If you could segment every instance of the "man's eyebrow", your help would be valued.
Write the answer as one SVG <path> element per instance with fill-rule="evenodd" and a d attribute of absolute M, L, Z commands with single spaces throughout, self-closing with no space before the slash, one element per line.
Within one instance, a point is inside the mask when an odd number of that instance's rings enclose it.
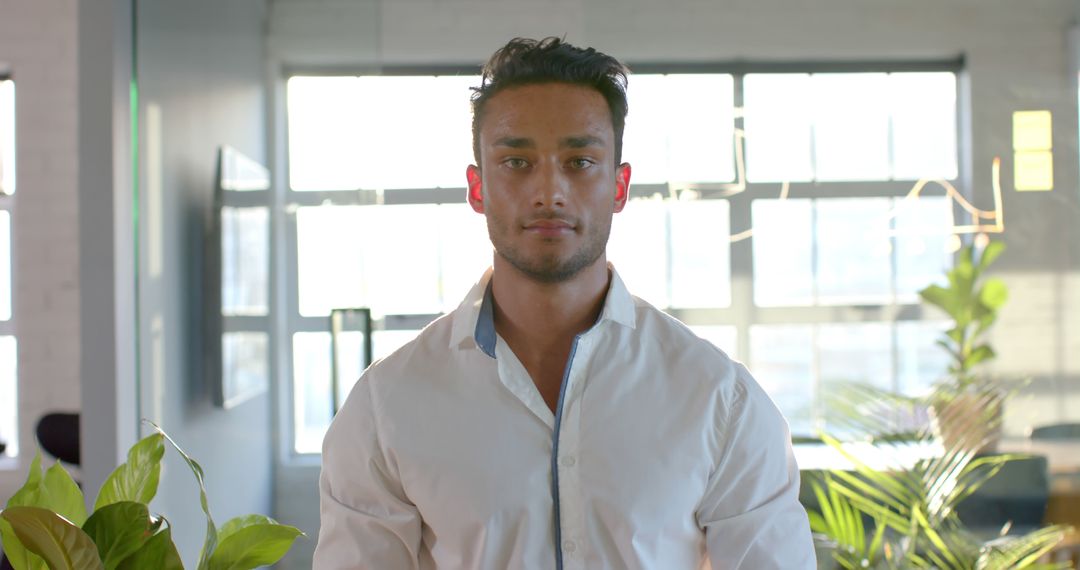
<path fill-rule="evenodd" d="M 494 146 L 503 146 L 513 148 L 535 148 L 536 146 L 535 141 L 529 138 L 521 137 L 514 137 L 508 136 L 497 139 L 494 143 Z"/>
<path fill-rule="evenodd" d="M 581 136 L 573 136 L 560 139 L 559 144 L 559 148 L 584 148 L 592 146 L 604 146 L 604 140 L 598 137 L 590 135 L 583 135 Z"/>

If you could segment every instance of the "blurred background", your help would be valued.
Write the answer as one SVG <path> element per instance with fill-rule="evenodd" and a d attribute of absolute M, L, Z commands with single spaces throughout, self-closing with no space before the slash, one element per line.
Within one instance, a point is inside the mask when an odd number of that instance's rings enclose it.
<path fill-rule="evenodd" d="M 1020 440 L 1039 425 L 1080 422 L 1080 173 L 1078 169 L 1079 2 L 1072 0 L 754 0 L 649 2 L 600 0 L 131 0 L 0 2 L 0 442 L 0 500 L 19 488 L 35 449 L 35 425 L 46 412 L 81 414 L 81 479 L 95 489 L 152 419 L 205 466 L 211 503 L 219 520 L 247 512 L 265 512 L 309 532 L 279 567 L 307 568 L 318 530 L 317 480 L 321 440 L 335 409 L 365 366 L 406 342 L 435 317 L 454 308 L 492 259 L 484 221 L 464 203 L 464 170 L 472 160 L 469 97 L 483 60 L 512 37 L 556 36 L 612 54 L 631 67 L 624 159 L 633 165 L 632 201 L 615 220 L 608 255 L 633 292 L 679 318 L 753 371 L 788 419 L 793 435 L 811 437 L 831 424 L 826 400 L 831 386 L 857 381 L 915 396 L 944 377 L 950 357 L 935 343 L 949 319 L 920 302 L 918 290 L 944 280 L 962 246 L 1000 241 L 1008 247 L 991 272 L 1007 284 L 1010 296 L 989 337 L 998 354 L 985 373 L 1024 386 L 1004 409 L 1004 436 Z M 203 538 L 194 484 L 175 456 L 169 456 L 156 508 L 174 523 L 176 543 L 190 564 Z"/>

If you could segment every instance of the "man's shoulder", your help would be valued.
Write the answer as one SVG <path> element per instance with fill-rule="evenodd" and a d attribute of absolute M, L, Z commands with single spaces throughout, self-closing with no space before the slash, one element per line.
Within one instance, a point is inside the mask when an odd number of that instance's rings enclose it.
<path fill-rule="evenodd" d="M 452 333 L 454 312 L 452 312 L 437 318 L 421 330 L 414 338 L 387 355 L 373 362 L 364 375 L 370 378 L 390 379 L 402 376 L 412 376 L 423 369 L 444 364 L 451 350 L 450 344 Z"/>
<path fill-rule="evenodd" d="M 688 325 L 670 314 L 637 297 L 633 297 L 635 305 L 636 323 L 635 331 L 643 341 L 656 343 L 669 353 L 689 352 L 697 358 L 719 362 L 728 363 L 735 362 L 725 351 L 712 342 L 703 338 Z"/>

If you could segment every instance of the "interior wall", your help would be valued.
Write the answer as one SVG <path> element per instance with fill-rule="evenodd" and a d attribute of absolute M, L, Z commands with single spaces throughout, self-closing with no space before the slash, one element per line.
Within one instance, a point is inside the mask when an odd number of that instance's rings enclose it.
<path fill-rule="evenodd" d="M 511 37 L 563 36 L 572 43 L 593 46 L 630 63 L 667 62 L 914 60 L 966 58 L 966 73 L 961 77 L 962 139 L 969 155 L 962 168 L 961 186 L 978 209 L 993 210 L 991 164 L 1001 156 L 1006 232 L 992 237 L 1007 242 L 1008 250 L 995 268 L 1012 287 L 1012 300 L 1001 316 L 993 341 L 1002 357 L 992 372 L 1008 378 L 1031 378 L 1032 384 L 1008 411 L 1006 430 L 1019 434 L 1031 423 L 1080 418 L 1080 285 L 1080 176 L 1077 169 L 1077 96 L 1067 33 L 1078 17 L 1075 0 L 1041 1 L 1038 9 L 1008 0 L 736 0 L 718 1 L 513 0 L 501 2 L 471 0 L 271 0 L 268 39 L 270 66 L 276 80 L 288 69 L 334 68 L 375 70 L 388 65 L 479 64 Z M 1054 113 L 1055 191 L 1020 194 L 1012 190 L 1011 116 L 1014 110 L 1047 109 Z M 287 477 L 279 477 L 275 500 L 280 517 L 309 517 L 298 497 L 310 503 L 316 493 Z M 300 551 L 290 558 L 291 567 L 304 567 Z M 423 128 L 404 121 L 403 128 Z M 317 527 L 317 519 L 301 523 Z M 279 148 L 273 158 L 284 160 Z"/>
<path fill-rule="evenodd" d="M 51 411 L 74 411 L 80 409 L 80 291 L 77 139 L 78 135 L 77 8 L 76 0 L 56 0 L 48 2 L 0 1 L 0 66 L 10 72 L 16 83 L 17 208 L 12 221 L 13 244 L 13 310 L 18 347 L 19 448 L 23 451 L 17 461 L 0 466 L 0 505 L 22 484 L 36 447 L 34 427 L 42 414 Z"/>
<path fill-rule="evenodd" d="M 234 516 L 250 513 L 270 514 L 272 478 L 270 400 L 266 393 L 226 411 L 213 406 L 209 383 L 203 373 L 203 341 L 202 328 L 204 233 L 212 207 L 218 145 L 227 144 L 256 160 L 267 163 L 264 48 L 266 6 L 264 0 L 188 0 L 138 0 L 137 5 L 137 63 L 140 98 L 141 240 L 140 297 L 142 416 L 159 423 L 204 469 L 212 514 L 219 525 Z M 176 453 L 168 450 L 160 490 L 153 507 L 172 522 L 174 538 L 186 565 L 194 568 L 206 530 L 194 477 Z"/>

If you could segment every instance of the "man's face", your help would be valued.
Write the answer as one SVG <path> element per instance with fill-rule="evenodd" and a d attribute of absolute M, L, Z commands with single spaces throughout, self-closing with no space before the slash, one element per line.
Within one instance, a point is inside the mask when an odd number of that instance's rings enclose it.
<path fill-rule="evenodd" d="M 627 199 L 630 174 L 629 164 L 614 164 L 614 135 L 609 108 L 601 93 L 586 87 L 561 83 L 547 83 L 508 88 L 489 99 L 481 120 L 479 137 L 481 165 L 468 167 L 469 202 L 475 211 L 486 215 L 489 233 L 497 256 L 533 280 L 550 283 L 568 280 L 589 266 L 606 262 L 605 253 L 613 213 L 621 211 Z"/>

